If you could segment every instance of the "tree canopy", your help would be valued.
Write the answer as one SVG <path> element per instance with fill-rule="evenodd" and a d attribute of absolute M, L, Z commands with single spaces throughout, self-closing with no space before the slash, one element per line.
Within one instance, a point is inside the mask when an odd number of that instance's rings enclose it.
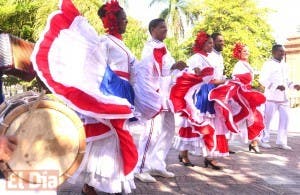
<path fill-rule="evenodd" d="M 222 33 L 225 39 L 225 48 L 223 52 L 225 63 L 226 74 L 230 75 L 232 68 L 236 61 L 232 57 L 232 49 L 236 41 L 242 42 L 248 46 L 250 50 L 250 63 L 254 68 L 259 69 L 264 60 L 270 56 L 270 49 L 274 41 L 271 35 L 271 29 L 268 23 L 265 21 L 269 10 L 257 7 L 256 0 L 225 0 L 221 1 L 213 0 L 150 0 L 150 5 L 159 2 L 164 2 L 168 5 L 167 9 L 162 12 L 166 18 L 169 29 L 174 32 L 170 37 L 166 39 L 166 43 L 173 56 L 178 60 L 185 60 L 191 55 L 190 51 L 196 34 L 199 30 L 203 30 L 209 33 L 218 32 Z M 53 11 L 58 9 L 58 0 L 49 1 L 39 0 L 0 0 L 0 29 L 27 40 L 36 41 L 45 26 L 48 15 Z M 139 59 L 145 41 L 148 35 L 147 31 L 138 20 L 128 17 L 129 22 L 127 27 L 127 31 L 124 36 L 124 40 L 126 44 Z M 87 0 L 89 1 L 73 0 L 76 6 L 95 28 L 99 34 L 105 33 L 102 24 L 97 15 L 97 11 L 99 7 L 104 1 L 98 0 Z M 184 33 L 183 25 L 192 29 L 192 36 L 186 36 L 182 41 L 178 41 L 179 35 Z M 122 0 L 121 2 L 125 7 L 125 12 L 128 5 L 128 1 Z"/>
<path fill-rule="evenodd" d="M 223 55 L 225 59 L 225 66 L 227 75 L 230 75 L 232 68 L 236 61 L 232 57 L 232 52 L 235 42 L 241 42 L 247 45 L 250 50 L 250 64 L 256 69 L 260 69 L 262 64 L 270 55 L 271 48 L 274 41 L 271 35 L 271 28 L 266 19 L 269 9 L 257 7 L 256 2 L 252 0 L 237 0 L 233 1 L 229 0 L 218 1 L 212 0 L 204 0 L 202 4 L 199 7 L 199 13 L 203 19 L 195 26 L 194 31 L 195 35 L 199 30 L 203 30 L 209 33 L 219 32 L 224 36 L 225 42 L 225 48 L 223 52 Z"/>

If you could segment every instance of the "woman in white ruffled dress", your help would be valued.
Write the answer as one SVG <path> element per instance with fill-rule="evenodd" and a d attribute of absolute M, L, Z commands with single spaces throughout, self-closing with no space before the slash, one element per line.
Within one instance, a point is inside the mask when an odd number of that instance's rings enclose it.
<path fill-rule="evenodd" d="M 195 151 L 202 151 L 202 153 L 205 158 L 204 162 L 206 166 L 210 166 L 214 169 L 222 169 L 212 157 L 219 156 L 226 156 L 228 153 L 228 147 L 224 132 L 218 132 L 218 127 L 215 127 L 214 120 L 215 115 L 214 102 L 208 100 L 208 93 L 214 88 L 217 81 L 214 78 L 214 70 L 207 57 L 209 52 L 211 52 L 213 47 L 213 40 L 206 32 L 198 32 L 193 49 L 195 54 L 189 58 L 187 62 L 188 66 L 188 72 L 184 72 L 178 76 L 174 86 L 172 87 L 170 99 L 171 99 L 174 107 L 174 111 L 181 114 L 182 120 L 181 126 L 179 130 L 179 135 L 175 138 L 174 147 L 178 150 L 180 150 L 179 159 L 186 166 L 193 166 L 188 157 L 188 150 Z"/>
<path fill-rule="evenodd" d="M 246 144 L 250 142 L 249 147 L 249 151 L 253 150 L 256 153 L 260 153 L 258 145 L 258 137 L 264 129 L 264 122 L 262 114 L 259 110 L 259 108 L 266 100 L 263 94 L 259 92 L 252 89 L 251 85 L 254 78 L 254 73 L 253 69 L 249 63 L 249 50 L 247 46 L 241 43 L 236 43 L 233 50 L 233 57 L 237 59 L 238 61 L 234 66 L 232 73 L 233 80 L 239 83 L 239 90 L 235 93 L 230 94 L 237 94 L 232 97 L 235 101 L 231 102 L 236 102 L 234 107 L 238 107 L 239 112 L 235 116 L 241 115 L 244 117 L 234 117 L 238 119 L 236 119 L 237 126 L 240 131 L 238 135 L 242 143 L 246 143 Z M 237 112 L 233 108 L 233 112 Z M 234 98 L 238 96 L 240 98 Z M 237 137 L 234 134 L 233 137 Z M 230 91 L 234 91 L 233 89 Z"/>
<path fill-rule="evenodd" d="M 130 82 L 131 70 L 135 63 L 135 58 L 122 41 L 122 34 L 126 31 L 127 20 L 125 12 L 118 2 L 113 0 L 105 4 L 99 9 L 98 14 L 102 21 L 107 34 L 99 37 L 94 29 L 79 12 L 70 0 L 62 0 L 60 10 L 52 14 L 49 19 L 44 34 L 37 43 L 32 58 L 35 69 L 41 79 L 51 91 L 61 97 L 68 105 L 79 113 L 85 126 L 86 138 L 86 150 L 83 160 L 78 169 L 68 182 L 81 186 L 83 194 L 96 194 L 96 190 L 108 193 L 130 193 L 135 188 L 133 172 L 137 162 L 138 156 L 135 144 L 128 128 L 129 121 L 134 118 L 134 92 Z"/>

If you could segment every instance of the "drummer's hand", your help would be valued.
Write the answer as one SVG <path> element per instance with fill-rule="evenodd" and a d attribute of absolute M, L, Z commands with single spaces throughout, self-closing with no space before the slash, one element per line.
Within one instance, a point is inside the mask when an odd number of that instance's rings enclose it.
<path fill-rule="evenodd" d="M 12 68 L 5 68 L 0 71 L 4 74 L 9 74 L 12 70 Z"/>
<path fill-rule="evenodd" d="M 0 160 L 7 161 L 9 160 L 12 154 L 15 149 L 17 144 L 17 140 L 15 136 L 0 136 Z"/>

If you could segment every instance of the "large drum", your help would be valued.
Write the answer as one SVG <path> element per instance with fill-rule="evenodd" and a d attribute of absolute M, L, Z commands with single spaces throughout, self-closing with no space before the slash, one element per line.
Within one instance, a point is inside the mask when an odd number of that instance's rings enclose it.
<path fill-rule="evenodd" d="M 35 77 L 35 73 L 32 64 L 30 60 L 30 57 L 32 53 L 34 47 L 34 43 L 26 41 L 10 34 L 5 33 L 1 33 L 0 36 L 0 71 L 5 72 L 3 73 L 8 74 L 16 76 L 24 80 L 30 81 L 31 80 Z"/>
<path fill-rule="evenodd" d="M 76 113 L 60 102 L 43 97 L 41 99 L 40 95 L 32 92 L 28 92 L 19 95 L 5 101 L 0 107 L 0 134 L 3 135 L 16 135 L 18 142 L 17 148 L 14 152 L 10 161 L 6 164 L 10 174 L 6 174 L 8 179 L 17 177 L 25 182 L 38 184 L 47 181 L 34 176 L 33 178 L 32 174 L 39 174 L 46 171 L 51 172 L 52 176 L 57 174 L 58 180 L 57 185 L 61 184 L 75 172 L 79 166 L 83 157 L 85 149 L 85 135 L 83 125 Z"/>

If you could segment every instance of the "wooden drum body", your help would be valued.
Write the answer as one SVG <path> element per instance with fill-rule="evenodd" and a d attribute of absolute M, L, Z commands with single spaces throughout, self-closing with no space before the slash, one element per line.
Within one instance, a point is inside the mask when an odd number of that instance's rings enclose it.
<path fill-rule="evenodd" d="M 18 142 L 17 149 L 15 150 L 11 159 L 7 164 L 11 172 L 9 178 L 13 175 L 19 177 L 23 180 L 30 183 L 40 183 L 30 176 L 30 172 L 47 171 L 56 171 L 58 175 L 59 179 L 58 185 L 62 183 L 76 171 L 80 164 L 84 154 L 85 146 L 85 135 L 83 126 L 81 121 L 75 112 L 70 109 L 60 102 L 44 98 L 41 99 L 37 94 L 27 94 L 8 100 L 2 104 L 0 108 L 2 120 L 0 132 L 6 135 L 16 135 Z M 22 175 L 17 175 L 21 171 Z"/>

